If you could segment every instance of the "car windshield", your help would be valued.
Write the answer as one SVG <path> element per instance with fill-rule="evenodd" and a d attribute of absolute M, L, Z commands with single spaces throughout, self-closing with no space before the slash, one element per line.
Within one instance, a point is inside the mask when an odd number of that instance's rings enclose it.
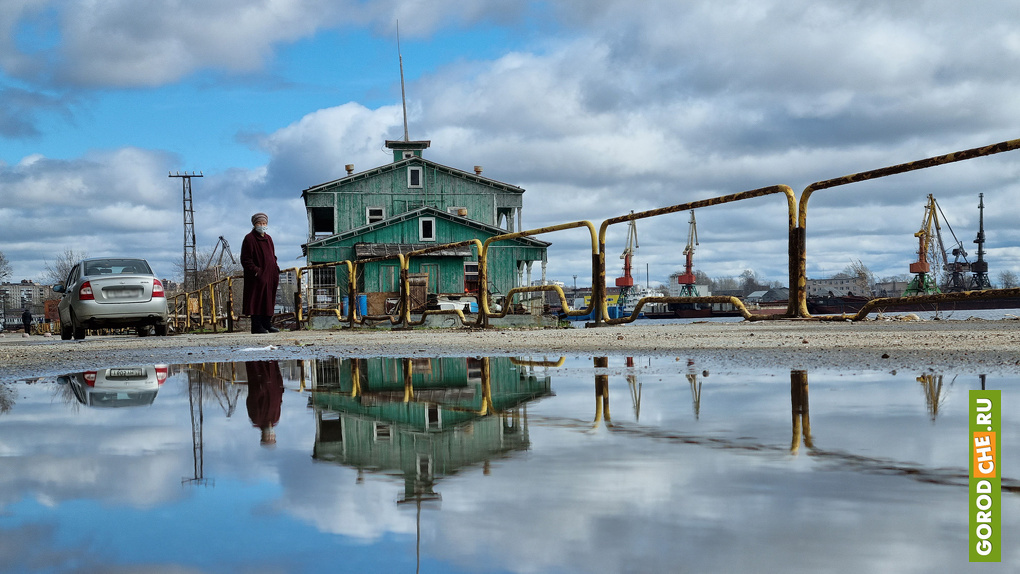
<path fill-rule="evenodd" d="M 101 259 L 87 261 L 85 265 L 85 275 L 91 276 L 109 274 L 152 274 L 151 270 L 147 263 L 143 260 L 137 259 Z"/>

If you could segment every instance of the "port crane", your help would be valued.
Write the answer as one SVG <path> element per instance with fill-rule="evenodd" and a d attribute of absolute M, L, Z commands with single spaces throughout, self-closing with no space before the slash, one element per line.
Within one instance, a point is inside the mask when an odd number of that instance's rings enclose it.
<path fill-rule="evenodd" d="M 941 231 L 938 215 L 939 210 L 933 195 L 929 194 L 925 206 L 925 210 L 920 229 L 914 235 L 918 240 L 918 260 L 909 265 L 909 270 L 914 276 L 904 292 L 904 296 L 940 293 L 936 280 L 932 273 L 929 258 L 937 260 L 940 252 L 944 262 L 945 250 L 942 244 Z M 933 237 L 933 231 L 940 247 L 936 249 L 932 241 Z"/>
<path fill-rule="evenodd" d="M 616 286 L 620 288 L 619 296 L 617 302 L 617 307 L 622 310 L 628 306 L 628 297 L 635 283 L 632 274 L 632 263 L 633 255 L 639 246 L 638 241 L 636 224 L 636 220 L 631 220 L 628 225 L 627 238 L 625 247 L 620 258 L 624 260 L 623 271 L 623 276 L 616 278 L 615 282 Z"/>
<path fill-rule="evenodd" d="M 695 248 L 698 244 L 696 221 L 694 211 L 691 209 L 690 216 L 687 244 L 684 250 L 685 260 L 685 272 L 679 276 L 677 281 L 680 287 L 679 297 L 695 297 L 699 296 L 695 283 L 695 276 L 693 272 L 693 257 Z"/>
<path fill-rule="evenodd" d="M 980 290 L 991 289 L 991 285 L 987 275 L 988 265 L 984 258 L 984 250 L 985 236 L 983 224 L 983 213 L 984 207 L 983 194 L 979 194 L 979 230 L 974 243 L 978 245 L 977 260 L 972 264 L 971 269 L 973 273 L 974 288 Z"/>
<path fill-rule="evenodd" d="M 920 230 L 914 234 L 919 240 L 918 260 L 910 265 L 909 269 L 914 275 L 903 295 L 933 294 L 942 292 L 932 271 L 932 264 L 948 274 L 944 289 L 948 292 L 966 291 L 969 287 L 965 274 L 972 270 L 972 265 L 967 259 L 967 253 L 962 242 L 955 235 L 944 213 L 932 194 L 929 194 Z M 941 232 L 940 215 L 954 241 L 952 252 L 954 259 L 950 263 Z"/>

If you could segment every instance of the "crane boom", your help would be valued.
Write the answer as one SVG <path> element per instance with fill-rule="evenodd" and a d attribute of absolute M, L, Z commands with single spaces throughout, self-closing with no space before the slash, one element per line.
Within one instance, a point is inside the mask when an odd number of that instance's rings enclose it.
<path fill-rule="evenodd" d="M 205 266 L 205 269 L 211 268 L 214 259 L 219 251 L 219 256 L 217 260 L 217 266 L 222 266 L 224 255 L 227 255 L 230 259 L 231 264 L 236 264 L 236 261 L 232 253 L 228 242 L 223 236 L 219 236 L 218 242 L 214 247 L 212 252 Z"/>
<path fill-rule="evenodd" d="M 616 279 L 616 286 L 621 287 L 631 287 L 635 284 L 631 274 L 632 268 L 632 260 L 633 254 L 639 246 L 638 244 L 636 222 L 635 220 L 631 220 L 628 225 L 628 231 L 626 245 L 620 257 L 624 261 L 623 272 L 623 276 Z"/>

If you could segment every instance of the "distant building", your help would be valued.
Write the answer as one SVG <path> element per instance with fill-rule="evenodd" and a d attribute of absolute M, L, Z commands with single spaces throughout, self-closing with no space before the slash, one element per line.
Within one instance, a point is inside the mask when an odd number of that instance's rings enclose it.
<path fill-rule="evenodd" d="M 874 287 L 874 295 L 877 297 L 901 297 L 909 284 L 907 281 L 889 281 L 876 283 Z"/>
<path fill-rule="evenodd" d="M 30 310 L 36 321 L 42 321 L 45 316 L 45 300 L 56 298 L 51 286 L 39 284 L 31 280 L 23 280 L 18 283 L 0 283 L 0 318 L 3 322 L 4 328 L 10 329 L 16 326 L 20 329 L 22 312 L 26 307 Z"/>
<path fill-rule="evenodd" d="M 786 288 L 771 288 L 773 289 L 755 291 L 747 295 L 744 299 L 745 303 L 756 304 L 785 303 L 789 301 L 789 290 Z"/>
<path fill-rule="evenodd" d="M 859 278 L 851 277 L 840 277 L 836 277 L 821 279 L 807 279 L 805 287 L 807 297 L 844 296 L 850 295 L 861 296 L 871 296 L 870 290 L 860 284 Z"/>

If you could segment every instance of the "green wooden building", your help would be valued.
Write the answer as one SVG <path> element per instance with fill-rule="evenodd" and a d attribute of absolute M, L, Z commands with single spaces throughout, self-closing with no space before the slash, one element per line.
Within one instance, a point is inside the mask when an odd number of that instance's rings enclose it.
<path fill-rule="evenodd" d="M 422 157 L 430 141 L 386 141 L 393 154 L 392 163 L 356 173 L 353 165 L 346 165 L 348 176 L 305 189 L 302 194 L 308 217 L 308 241 L 303 247 L 309 265 L 349 260 L 353 261 L 409 252 L 429 246 L 475 239 L 482 241 L 494 236 L 521 230 L 522 188 L 483 177 L 479 166 L 468 172 L 439 164 Z M 535 263 L 540 261 L 544 281 L 549 243 L 532 238 L 499 241 L 489 249 L 488 290 L 496 300 L 514 287 L 530 284 Z M 478 289 L 478 255 L 471 246 L 429 253 L 412 259 L 408 270 L 426 280 L 429 295 L 473 293 Z M 367 294 L 370 314 L 385 312 L 384 301 L 399 294 L 399 266 L 397 259 L 362 265 L 357 278 L 357 292 Z M 313 279 L 317 297 L 345 296 L 347 282 L 346 271 L 341 268 L 334 272 L 318 273 Z"/>

